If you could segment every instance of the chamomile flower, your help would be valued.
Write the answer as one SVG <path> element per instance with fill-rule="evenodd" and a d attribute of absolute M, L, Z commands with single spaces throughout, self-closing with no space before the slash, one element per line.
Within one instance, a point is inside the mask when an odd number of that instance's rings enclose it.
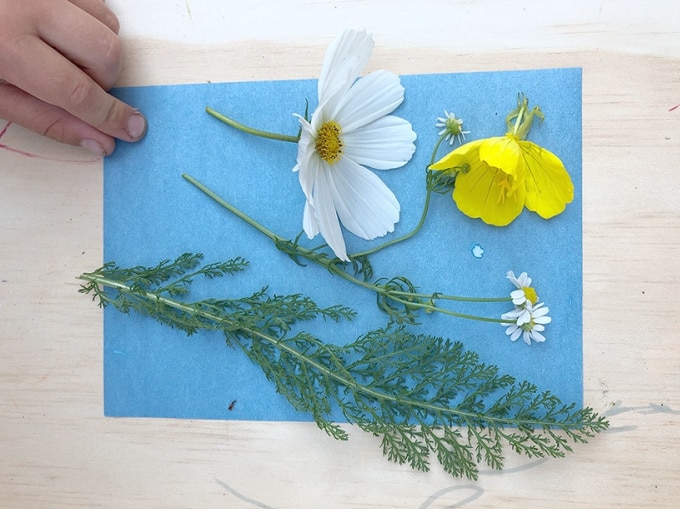
<path fill-rule="evenodd" d="M 527 302 L 524 306 L 518 306 L 513 310 L 502 315 L 501 318 L 505 320 L 511 320 L 514 322 L 501 324 L 507 327 L 505 332 L 514 343 L 521 335 L 526 345 L 531 345 L 531 341 L 538 342 L 544 342 L 546 339 L 542 333 L 545 329 L 545 325 L 553 320 L 548 316 L 549 308 L 544 306 L 544 303 L 531 304 Z"/>
<path fill-rule="evenodd" d="M 347 30 L 331 44 L 326 54 L 318 83 L 318 106 L 309 121 L 299 116 L 301 130 L 295 171 L 299 171 L 299 180 L 306 199 L 303 216 L 303 228 L 308 237 L 312 238 L 320 233 L 336 256 L 343 261 L 349 261 L 341 225 L 350 232 L 364 239 L 370 240 L 392 232 L 399 218 L 400 206 L 395 194 L 365 165 L 377 170 L 393 169 L 405 165 L 414 153 L 416 135 L 408 121 L 390 114 L 401 104 L 404 98 L 404 90 L 398 76 L 383 70 L 373 72 L 357 80 L 370 57 L 373 46 L 372 36 L 364 31 Z"/>
<path fill-rule="evenodd" d="M 469 134 L 471 131 L 463 131 L 463 119 L 457 118 L 454 114 L 444 110 L 445 117 L 438 117 L 435 126 L 442 129 L 437 133 L 441 136 L 446 135 L 445 138 L 452 146 L 457 139 L 460 145 L 465 139 L 465 134 Z"/>
<path fill-rule="evenodd" d="M 510 296 L 514 305 L 517 306 L 521 306 L 528 302 L 528 303 L 533 305 L 537 302 L 538 298 L 536 291 L 531 285 L 532 279 L 528 276 L 526 272 L 522 272 L 519 277 L 516 277 L 513 271 L 509 271 L 506 276 L 508 280 L 510 280 L 517 289 L 511 292 Z"/>

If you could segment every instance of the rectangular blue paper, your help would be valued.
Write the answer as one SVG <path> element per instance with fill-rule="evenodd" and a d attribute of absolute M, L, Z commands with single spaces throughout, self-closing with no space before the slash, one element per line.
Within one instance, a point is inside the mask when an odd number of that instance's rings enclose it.
<path fill-rule="evenodd" d="M 308 100 L 311 113 L 316 105 L 316 80 L 278 81 L 122 88 L 115 91 L 118 97 L 141 110 L 148 117 L 149 131 L 139 144 L 120 143 L 115 153 L 105 160 L 104 199 L 104 257 L 122 266 L 151 265 L 187 252 L 203 252 L 208 263 L 243 256 L 251 262 L 245 273 L 199 285 L 192 298 L 247 296 L 267 285 L 276 294 L 303 293 L 324 306 L 344 303 L 358 311 L 357 319 L 347 323 L 314 323 L 305 328 L 325 340 L 337 344 L 349 342 L 366 332 L 386 325 L 388 319 L 376 307 L 375 296 L 315 266 L 299 267 L 261 235 L 180 177 L 185 171 L 274 232 L 292 240 L 301 232 L 304 198 L 295 172 L 296 144 L 248 136 L 205 114 L 206 105 L 248 125 L 270 131 L 296 135 L 299 125 L 293 113 L 303 114 Z M 529 139 L 555 153 L 565 163 L 575 185 L 575 198 L 563 214 L 547 221 L 526 210 L 509 227 L 497 228 L 462 215 L 449 195 L 434 195 L 425 226 L 412 240 L 381 251 L 371 258 L 376 277 L 406 276 L 423 292 L 503 297 L 515 288 L 505 278 L 507 271 L 528 272 L 554 320 L 546 327 L 546 343 L 530 345 L 509 340 L 500 324 L 469 321 L 441 315 L 423 315 L 417 331 L 461 340 L 487 363 L 498 365 L 501 371 L 551 390 L 564 401 L 582 405 L 582 227 L 581 188 L 581 69 L 561 69 L 401 76 L 406 98 L 395 114 L 409 120 L 418 136 L 416 154 L 406 167 L 378 173 L 400 200 L 403 214 L 392 237 L 411 231 L 420 217 L 425 193 L 424 172 L 439 134 L 435 124 L 445 109 L 464 119 L 468 140 L 505 134 L 505 115 L 514 108 L 520 91 L 543 110 L 546 120 L 533 126 Z M 138 314 L 123 315 L 111 307 L 104 314 L 104 371 L 105 415 L 204 419 L 309 420 L 310 416 L 297 413 L 240 351 L 229 348 L 221 334 L 204 332 L 189 337 Z M 460 306 L 459 311 L 498 317 L 513 306 L 509 302 Z M 360 251 L 381 241 L 366 242 L 346 234 L 349 252 Z M 323 239 L 303 240 L 304 245 L 317 246 Z"/>

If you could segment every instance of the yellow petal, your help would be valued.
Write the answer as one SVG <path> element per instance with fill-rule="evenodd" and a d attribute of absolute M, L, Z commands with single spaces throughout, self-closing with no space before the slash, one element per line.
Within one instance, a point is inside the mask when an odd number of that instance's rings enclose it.
<path fill-rule="evenodd" d="M 458 147 L 442 158 L 430 166 L 429 169 L 436 170 L 446 170 L 462 166 L 467 163 L 470 158 L 476 158 L 478 159 L 475 153 L 478 151 L 480 144 L 485 140 L 478 140 L 466 143 Z"/>
<path fill-rule="evenodd" d="M 567 204 L 573 200 L 574 192 L 574 186 L 568 173 L 560 159 L 553 153 L 529 141 L 520 141 L 526 164 L 526 207 L 540 216 L 547 219 L 563 212 Z"/>
<path fill-rule="evenodd" d="M 521 212 L 524 206 L 526 191 L 523 181 L 519 180 L 499 169 L 488 165 L 482 161 L 477 156 L 466 161 L 470 166 L 469 172 L 457 174 L 453 198 L 461 212 L 473 218 L 481 218 L 485 223 L 497 226 L 505 226 L 514 220 Z"/>
<path fill-rule="evenodd" d="M 504 136 L 488 138 L 484 140 L 480 147 L 479 154 L 480 159 L 490 166 L 502 169 L 506 173 L 521 179 L 525 165 L 519 141 L 515 136 L 509 135 Z"/>

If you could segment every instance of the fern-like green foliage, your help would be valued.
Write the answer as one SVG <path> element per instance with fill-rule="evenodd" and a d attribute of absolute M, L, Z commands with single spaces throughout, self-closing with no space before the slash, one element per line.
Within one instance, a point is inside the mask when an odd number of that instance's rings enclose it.
<path fill-rule="evenodd" d="M 185 254 L 173 261 L 164 261 L 154 267 L 121 268 L 110 262 L 96 271 L 79 276 L 85 282 L 80 292 L 89 293 L 103 305 L 112 305 L 124 313 L 136 311 L 191 334 L 203 329 L 223 331 L 229 345 L 244 352 L 298 411 L 309 413 L 321 429 L 338 440 L 349 438 L 344 428 L 330 419 L 335 408 L 339 408 L 349 422 L 381 438 L 383 453 L 391 460 L 426 472 L 430 467 L 432 455 L 451 475 L 477 479 L 479 463 L 500 470 L 503 466 L 505 446 L 528 457 L 561 457 L 572 451 L 570 443 L 582 443 L 608 427 L 608 422 L 588 408 L 578 409 L 533 385 L 499 373 L 498 367 L 481 363 L 477 354 L 448 339 L 413 333 L 403 325 L 392 323 L 343 346 L 332 345 L 293 326 L 312 319 L 340 320 L 353 318 L 354 310 L 341 306 L 322 308 L 303 295 L 274 295 L 266 287 L 252 295 L 235 299 L 210 299 L 193 302 L 185 300 L 196 277 L 214 278 L 237 273 L 248 266 L 242 257 L 223 263 L 202 265 L 201 254 Z"/>

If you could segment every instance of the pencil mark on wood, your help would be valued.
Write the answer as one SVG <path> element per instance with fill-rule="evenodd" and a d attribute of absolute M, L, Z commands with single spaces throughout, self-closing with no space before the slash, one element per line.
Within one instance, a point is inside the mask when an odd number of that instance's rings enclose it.
<path fill-rule="evenodd" d="M 480 471 L 480 476 L 485 475 L 506 475 L 520 472 L 532 469 L 548 461 L 550 458 L 541 458 L 525 464 L 510 468 L 505 468 L 502 470 L 490 470 Z"/>
<path fill-rule="evenodd" d="M 90 163 L 98 161 L 98 158 L 76 159 L 66 159 L 46 157 L 41 155 L 21 150 L 2 143 L 0 143 L 0 149 L 6 150 L 10 152 L 16 153 L 29 158 L 35 158 L 44 160 L 73 163 Z M 6 122 L 5 126 L 0 131 L 0 140 L 5 135 L 12 123 L 13 122 Z"/>
<path fill-rule="evenodd" d="M 237 491 L 226 483 L 216 478 L 215 482 L 231 494 L 241 500 L 254 506 L 255 507 L 263 509 L 276 509 L 273 507 L 265 504 L 254 499 L 252 499 L 244 495 Z"/>
<path fill-rule="evenodd" d="M 645 415 L 658 414 L 664 413 L 665 414 L 680 415 L 680 410 L 675 410 L 671 407 L 667 405 L 661 404 L 650 403 L 646 406 L 628 407 L 621 406 L 621 401 L 617 401 L 613 403 L 611 408 L 602 413 L 603 416 L 609 417 L 625 413 L 633 412 Z"/>
<path fill-rule="evenodd" d="M 446 509 L 462 507 L 482 496 L 485 492 L 484 488 L 474 485 L 463 485 L 461 486 L 452 486 L 441 490 L 428 497 L 428 499 L 420 505 L 419 509 L 429 509 L 436 502 L 442 502 L 442 499 L 451 493 L 461 491 L 464 493 L 456 493 L 457 496 L 461 495 L 466 498 L 461 498 L 450 505 L 446 505 Z"/>
<path fill-rule="evenodd" d="M 461 497 L 457 500 L 453 499 L 449 505 L 446 505 L 446 509 L 458 508 L 463 507 L 483 496 L 486 490 L 476 485 L 468 484 L 467 485 L 451 486 L 443 489 L 429 496 L 419 507 L 419 509 L 429 509 L 435 502 L 439 503 L 446 502 L 445 497 L 451 493 L 459 491 L 464 492 L 455 494 Z M 490 470 L 480 471 L 479 476 L 500 475 L 508 475 L 532 469 L 548 461 L 548 458 L 543 458 L 512 468 L 506 468 L 502 470 Z"/>
<path fill-rule="evenodd" d="M 631 407 L 621 405 L 621 401 L 615 401 L 609 409 L 602 413 L 603 416 L 610 417 L 628 413 L 635 413 L 643 415 L 661 414 L 680 415 L 680 411 L 674 409 L 668 405 L 651 403 L 647 405 Z M 616 434 L 634 430 L 639 427 L 636 425 L 624 425 L 620 426 L 612 426 L 603 433 L 608 434 Z"/>

